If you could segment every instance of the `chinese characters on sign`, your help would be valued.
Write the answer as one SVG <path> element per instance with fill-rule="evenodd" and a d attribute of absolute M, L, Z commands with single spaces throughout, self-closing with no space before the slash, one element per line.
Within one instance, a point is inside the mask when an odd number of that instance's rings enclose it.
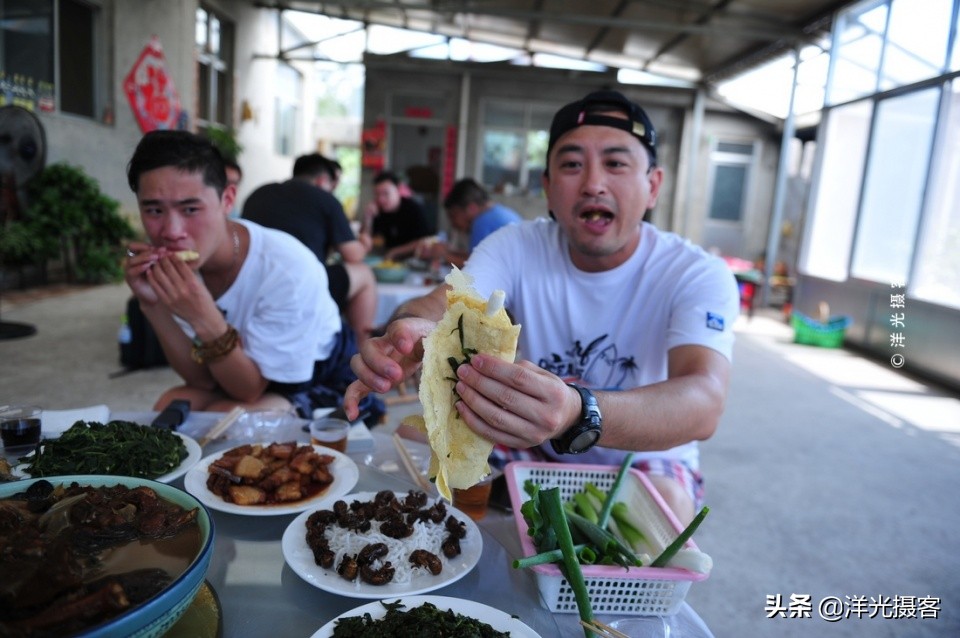
<path fill-rule="evenodd" d="M 180 101 L 172 80 L 167 73 L 164 55 L 158 38 L 154 35 L 145 47 L 124 81 L 124 90 L 141 130 L 145 133 L 158 129 L 169 130 L 177 128 L 181 113 Z"/>
<path fill-rule="evenodd" d="M 941 601 L 939 597 L 902 595 L 892 596 L 826 596 L 815 605 L 811 595 L 793 593 L 785 601 L 782 594 L 767 594 L 764 610 L 768 618 L 809 619 L 813 617 L 814 611 L 822 619 L 829 622 L 837 622 L 844 619 L 875 618 L 890 619 L 938 619 Z"/>
<path fill-rule="evenodd" d="M 891 365 L 895 368 L 901 368 L 905 363 L 905 357 L 902 351 L 906 346 L 906 334 L 904 330 L 906 326 L 906 308 L 905 282 L 897 281 L 891 283 L 890 304 L 891 311 L 889 321 L 891 326 L 890 339 L 890 347 L 895 350 L 890 359 Z"/>

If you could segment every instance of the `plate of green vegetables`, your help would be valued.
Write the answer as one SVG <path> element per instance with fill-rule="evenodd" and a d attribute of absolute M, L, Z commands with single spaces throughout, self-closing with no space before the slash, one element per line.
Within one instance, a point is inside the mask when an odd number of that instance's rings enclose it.
<path fill-rule="evenodd" d="M 106 423 L 78 421 L 58 437 L 42 440 L 35 451 L 20 459 L 21 463 L 15 469 L 14 474 L 23 478 L 33 478 L 70 475 L 109 475 L 138 477 L 169 483 L 182 476 L 202 458 L 200 445 L 188 436 L 168 430 L 127 421 L 114 420 Z"/>
<path fill-rule="evenodd" d="M 453 636 L 459 635 L 486 636 L 493 638 L 540 638 L 539 634 L 515 617 L 507 613 L 472 600 L 440 596 L 407 596 L 399 598 L 386 598 L 356 608 L 333 619 L 313 634 L 312 638 L 359 638 L 408 635 Z"/>

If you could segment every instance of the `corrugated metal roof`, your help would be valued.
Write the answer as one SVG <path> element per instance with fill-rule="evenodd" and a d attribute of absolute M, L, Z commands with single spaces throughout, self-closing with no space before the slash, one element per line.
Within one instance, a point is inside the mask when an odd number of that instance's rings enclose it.
<path fill-rule="evenodd" d="M 852 3 L 846 0 L 577 0 L 291 0 L 256 2 L 256 6 L 304 11 L 376 25 L 397 27 L 518 49 L 531 54 L 552 54 L 601 64 L 611 68 L 639 70 L 670 78 L 712 84 L 799 45 L 823 38 L 829 31 L 835 11 Z"/>

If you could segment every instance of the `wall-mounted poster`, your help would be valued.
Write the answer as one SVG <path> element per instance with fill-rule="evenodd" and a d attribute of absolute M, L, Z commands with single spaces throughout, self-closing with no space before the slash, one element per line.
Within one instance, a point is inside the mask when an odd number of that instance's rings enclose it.
<path fill-rule="evenodd" d="M 143 50 L 124 81 L 124 89 L 135 116 L 144 133 L 159 129 L 173 129 L 177 128 L 181 112 L 179 97 L 166 68 L 165 59 L 158 36 L 153 36 Z"/>
<path fill-rule="evenodd" d="M 373 126 L 362 131 L 362 167 L 378 171 L 383 169 L 385 165 L 386 141 L 386 123 L 382 119 L 375 122 Z"/>

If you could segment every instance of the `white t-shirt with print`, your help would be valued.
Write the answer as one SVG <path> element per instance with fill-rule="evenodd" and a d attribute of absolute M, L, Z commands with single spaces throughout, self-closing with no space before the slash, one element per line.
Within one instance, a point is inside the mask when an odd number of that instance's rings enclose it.
<path fill-rule="evenodd" d="M 285 383 L 296 383 L 312 380 L 315 361 L 327 359 L 342 327 L 339 311 L 329 292 L 326 271 L 311 251 L 291 235 L 244 220 L 231 220 L 243 224 L 248 230 L 250 237 L 249 251 L 234 283 L 216 301 L 226 320 L 239 331 L 245 353 L 259 366 L 262 375 L 269 380 Z M 185 332 L 192 337 L 195 332 L 181 320 Z"/>
<path fill-rule="evenodd" d="M 540 219 L 502 228 L 478 245 L 464 269 L 474 277 L 477 290 L 485 297 L 498 288 L 506 292 L 506 307 L 521 326 L 519 356 L 565 378 L 595 389 L 629 389 L 667 380 L 667 351 L 679 345 L 703 345 L 732 358 L 733 324 L 739 312 L 739 296 L 735 279 L 723 261 L 673 233 L 663 232 L 644 222 L 638 248 L 625 263 L 612 270 L 594 273 L 579 271 L 570 260 L 566 239 L 556 222 Z M 696 441 L 662 452 L 637 453 L 637 458 L 654 457 L 683 460 L 696 469 L 699 461 Z M 576 457 L 577 463 L 619 463 L 625 452 L 596 448 Z M 548 444 L 543 450 L 555 457 Z"/>

